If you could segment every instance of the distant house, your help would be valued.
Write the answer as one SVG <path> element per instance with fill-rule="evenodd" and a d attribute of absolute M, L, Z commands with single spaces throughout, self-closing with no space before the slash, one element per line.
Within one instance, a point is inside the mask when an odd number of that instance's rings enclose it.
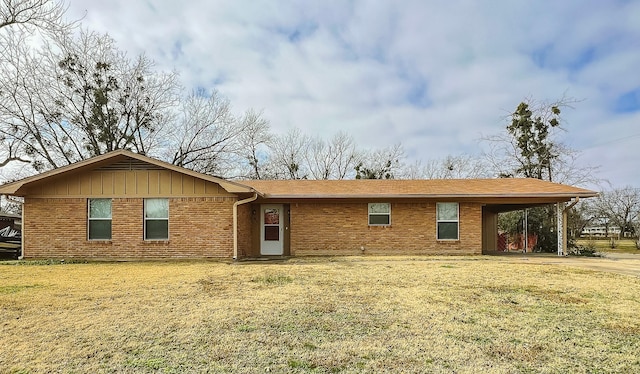
<path fill-rule="evenodd" d="M 24 196 L 23 215 L 24 258 L 144 259 L 193 258 L 235 258 L 278 256 L 381 254 L 480 254 L 497 250 L 497 213 L 538 205 L 564 203 L 575 199 L 596 196 L 595 192 L 570 186 L 531 179 L 415 180 L 346 180 L 332 181 L 286 180 L 231 181 L 199 173 L 124 150 L 119 150 L 1 186 L 0 194 Z"/>
<path fill-rule="evenodd" d="M 581 233 L 581 237 L 594 238 L 628 237 L 632 237 L 631 232 L 626 231 L 622 234 L 620 227 L 616 226 L 588 226 L 583 229 Z"/>

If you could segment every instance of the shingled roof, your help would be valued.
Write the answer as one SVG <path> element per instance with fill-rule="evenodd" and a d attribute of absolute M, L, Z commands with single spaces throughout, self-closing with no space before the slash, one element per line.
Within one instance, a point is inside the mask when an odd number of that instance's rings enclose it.
<path fill-rule="evenodd" d="M 311 199 L 316 198 L 467 198 L 477 197 L 490 198 L 494 197 L 561 198 L 569 199 L 576 197 L 584 198 L 597 196 L 596 192 L 576 187 L 535 179 L 513 178 L 503 178 L 499 179 L 461 179 L 405 180 L 247 180 L 239 183 L 252 187 L 266 198 L 292 199 L 297 198 Z"/>
<path fill-rule="evenodd" d="M 0 186 L 0 194 L 19 195 L 22 187 L 34 183 L 42 183 L 50 179 L 70 173 L 91 170 L 125 160 L 133 160 L 154 165 L 158 168 L 172 170 L 221 185 L 227 192 L 244 194 L 256 192 L 264 198 L 277 199 L 349 199 L 402 198 L 463 199 L 525 198 L 546 199 L 550 201 L 567 201 L 576 197 L 584 198 L 597 196 L 596 192 L 571 186 L 534 179 L 511 178 L 493 179 L 452 179 L 430 180 L 255 180 L 231 181 L 186 169 L 142 155 L 123 150 L 118 150 L 106 154 Z"/>

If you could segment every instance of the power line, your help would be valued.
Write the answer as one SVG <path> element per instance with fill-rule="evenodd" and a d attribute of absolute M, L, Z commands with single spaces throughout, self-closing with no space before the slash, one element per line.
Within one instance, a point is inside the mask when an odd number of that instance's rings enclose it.
<path fill-rule="evenodd" d="M 590 146 L 581 148 L 583 149 L 583 150 L 595 148 L 605 145 L 616 143 L 639 137 L 640 137 L 640 133 L 636 133 L 638 134 L 632 134 L 632 135 L 614 139 L 594 144 Z"/>

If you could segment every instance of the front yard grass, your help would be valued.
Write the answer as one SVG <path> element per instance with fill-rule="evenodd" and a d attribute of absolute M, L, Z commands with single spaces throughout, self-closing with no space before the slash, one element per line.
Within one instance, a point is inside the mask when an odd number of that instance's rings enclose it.
<path fill-rule="evenodd" d="M 640 250 L 637 249 L 635 239 L 614 239 L 615 247 L 611 249 L 611 239 L 580 239 L 576 241 L 576 244 L 584 246 L 592 246 L 597 252 L 608 253 L 608 252 L 615 253 L 621 253 L 640 254 Z"/>
<path fill-rule="evenodd" d="M 295 259 L 279 263 L 162 262 L 0 266 L 0 372 L 17 373 L 62 372 L 302 372 L 325 373 L 390 372 L 494 372 L 498 373 L 565 372 L 640 372 L 640 278 L 558 266 L 518 263 L 497 257 L 423 257 L 355 258 Z"/>

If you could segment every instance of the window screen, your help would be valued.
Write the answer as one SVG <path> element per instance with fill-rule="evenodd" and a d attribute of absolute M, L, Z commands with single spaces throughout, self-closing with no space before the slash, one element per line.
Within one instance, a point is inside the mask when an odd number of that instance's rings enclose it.
<path fill-rule="evenodd" d="M 112 222 L 112 200 L 101 198 L 99 199 L 88 199 L 88 240 L 111 240 Z"/>
<path fill-rule="evenodd" d="M 168 199 L 144 199 L 144 240 L 167 240 L 169 236 L 168 232 L 169 216 L 169 206 Z"/>
<path fill-rule="evenodd" d="M 459 240 L 459 203 L 437 203 L 436 211 L 437 219 L 437 240 Z"/>

